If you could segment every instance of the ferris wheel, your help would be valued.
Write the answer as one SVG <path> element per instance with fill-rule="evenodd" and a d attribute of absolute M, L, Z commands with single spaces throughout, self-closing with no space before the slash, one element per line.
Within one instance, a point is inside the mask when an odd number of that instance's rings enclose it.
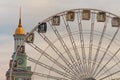
<path fill-rule="evenodd" d="M 119 32 L 120 24 L 120 17 L 116 15 L 109 12 L 104 11 L 95 9 L 90 9 L 85 8 L 81 9 L 74 9 L 65 11 L 54 15 L 42 21 L 28 33 L 24 42 L 26 46 L 25 52 L 27 53 L 27 65 L 31 66 L 31 70 L 32 74 L 34 80 L 115 80 L 120 78 L 120 30 Z M 20 60 L 19 64 L 23 62 L 21 61 Z M 22 46 L 17 50 L 21 49 Z M 16 62 L 15 60 L 12 62 Z"/>

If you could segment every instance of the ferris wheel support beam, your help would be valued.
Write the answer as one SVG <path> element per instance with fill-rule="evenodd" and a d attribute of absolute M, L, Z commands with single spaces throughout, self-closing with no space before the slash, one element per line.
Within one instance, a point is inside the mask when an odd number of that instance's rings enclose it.
<path fill-rule="evenodd" d="M 80 69 L 83 69 L 84 69 L 82 63 L 79 53 L 76 47 L 76 44 L 72 35 L 72 33 L 70 27 L 68 23 L 64 18 L 64 16 L 62 16 L 64 22 L 69 36 L 73 49 L 77 60 L 78 66 L 78 67 L 80 70 L 81 71 L 83 72 L 83 70 Z M 81 65 L 80 66 L 80 64 L 81 64 Z"/>
<path fill-rule="evenodd" d="M 88 69 L 87 67 L 88 72 L 88 76 L 91 77 L 91 70 L 90 72 L 91 66 L 92 57 L 92 53 L 93 41 L 94 29 L 95 16 L 93 12 L 92 12 L 91 25 L 90 40 L 89 43 L 89 49 L 88 62 Z"/>
<path fill-rule="evenodd" d="M 40 34 L 39 32 L 39 34 L 51 47 L 58 55 L 66 64 L 69 68 L 70 69 L 65 68 L 63 65 L 59 63 L 61 65 L 57 65 L 60 67 L 65 70 L 66 72 L 70 72 L 74 74 L 76 77 L 77 78 L 79 78 L 80 75 L 76 73 L 70 65 L 69 61 L 65 58 L 61 52 L 53 45 L 55 44 L 52 44 L 52 43 L 44 34 Z M 68 70 L 66 70 L 66 69 L 67 69 Z"/>
<path fill-rule="evenodd" d="M 75 60 L 71 54 L 71 53 L 68 48 L 64 41 L 63 40 L 55 26 L 52 26 L 50 23 L 49 21 L 49 23 L 52 28 L 58 39 L 62 45 L 68 56 L 73 64 L 72 65 L 70 63 L 70 66 L 72 66 L 75 71 L 79 74 L 80 74 L 79 70 L 77 68 L 77 64 Z"/>
<path fill-rule="evenodd" d="M 115 33 L 108 46 L 107 47 L 107 48 L 99 62 L 99 63 L 95 69 L 94 71 L 97 71 L 97 70 L 99 66 L 102 62 L 103 60 L 106 55 L 106 54 L 108 51 L 110 47 L 116 36 L 119 31 L 120 27 L 119 26 Z M 94 73 L 95 73 L 96 72 L 94 72 Z M 94 75 L 94 74 L 93 73 L 93 75 Z"/>
<path fill-rule="evenodd" d="M 107 22 L 105 22 L 103 30 L 99 41 L 98 46 L 94 60 L 94 61 L 95 63 L 96 62 L 98 57 L 101 46 L 104 36 L 107 26 L 108 21 L 108 17 L 106 21 Z M 94 73 L 95 64 L 94 62 L 93 64 L 91 70 L 92 75 L 93 77 Z"/>
<path fill-rule="evenodd" d="M 120 47 L 115 53 L 106 63 L 98 72 L 97 74 L 96 72 L 95 78 L 98 74 L 99 76 L 99 74 L 105 67 L 106 65 L 107 67 L 107 63 L 108 65 L 110 61 L 119 53 L 120 49 Z"/>
<path fill-rule="evenodd" d="M 82 52 L 82 58 L 83 62 L 82 60 L 83 70 L 86 75 L 86 57 L 84 44 L 84 39 L 82 29 L 82 23 L 80 17 L 82 15 L 78 14 L 80 16 L 77 16 L 78 20 L 78 25 L 80 37 L 81 48 Z"/>

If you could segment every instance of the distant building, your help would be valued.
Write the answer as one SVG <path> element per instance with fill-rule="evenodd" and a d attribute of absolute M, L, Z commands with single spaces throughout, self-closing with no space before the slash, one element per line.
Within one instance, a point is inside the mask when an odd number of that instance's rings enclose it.
<path fill-rule="evenodd" d="M 27 58 L 25 50 L 25 43 L 23 43 L 23 41 L 26 35 L 21 23 L 21 10 L 20 8 L 20 13 L 19 22 L 18 26 L 13 36 L 14 36 L 14 52 L 12 56 L 12 59 L 10 60 L 8 72 L 7 70 L 6 75 L 6 80 L 24 80 L 31 80 L 32 73 L 31 70 L 31 66 L 27 66 Z M 13 66 L 12 67 L 12 63 L 16 52 L 17 51 L 17 54 L 15 58 Z M 18 49 L 21 44 L 21 46 L 20 48 L 18 52 L 17 49 Z M 11 74 L 10 73 L 11 70 L 12 72 L 12 74 Z M 11 79 L 10 78 L 10 74 L 11 76 Z"/>

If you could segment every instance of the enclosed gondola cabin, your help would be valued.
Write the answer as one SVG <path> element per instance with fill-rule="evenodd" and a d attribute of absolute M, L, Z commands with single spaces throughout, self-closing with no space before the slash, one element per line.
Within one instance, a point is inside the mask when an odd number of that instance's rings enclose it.
<path fill-rule="evenodd" d="M 47 23 L 39 23 L 38 26 L 38 33 L 46 33 L 47 29 Z"/>
<path fill-rule="evenodd" d="M 72 11 L 68 11 L 66 14 L 66 21 L 74 21 L 75 17 L 75 12 Z"/>
<path fill-rule="evenodd" d="M 23 55 L 25 52 L 25 46 L 23 45 L 20 46 L 19 44 L 17 47 L 18 51 L 17 55 Z"/>
<path fill-rule="evenodd" d="M 120 27 L 120 18 L 116 17 L 113 17 L 112 20 L 112 27 Z"/>
<path fill-rule="evenodd" d="M 59 26 L 60 24 L 60 16 L 53 16 L 52 19 L 52 25 L 55 26 Z"/>
<path fill-rule="evenodd" d="M 83 10 L 82 13 L 82 20 L 89 20 L 90 18 L 90 10 Z"/>
<path fill-rule="evenodd" d="M 106 20 L 106 13 L 104 12 L 98 12 L 97 15 L 97 22 L 105 22 Z"/>
<path fill-rule="evenodd" d="M 15 59 L 13 64 L 13 60 L 10 60 L 9 66 L 11 70 L 11 68 L 17 68 L 18 64 L 17 63 L 17 59 L 16 61 Z"/>
<path fill-rule="evenodd" d="M 34 33 L 29 33 L 31 34 L 27 33 L 28 37 L 26 38 L 26 42 L 29 43 L 33 43 L 34 41 Z"/>

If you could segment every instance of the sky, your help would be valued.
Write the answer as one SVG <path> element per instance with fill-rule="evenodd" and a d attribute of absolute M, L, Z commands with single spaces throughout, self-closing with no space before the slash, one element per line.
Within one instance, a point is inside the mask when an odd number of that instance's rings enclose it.
<path fill-rule="evenodd" d="M 26 32 L 28 32 L 33 29 L 33 27 L 37 25 L 37 23 L 57 13 L 67 10 L 71 9 L 84 8 L 90 8 L 104 10 L 113 13 L 117 15 L 120 15 L 120 9 L 119 11 L 120 5 L 120 0 L 0 0 L 0 58 L 1 56 L 0 61 L 0 80 L 5 80 L 5 72 L 7 71 L 9 64 L 9 60 L 10 60 L 13 53 L 14 47 L 14 42 L 13 35 L 18 25 L 19 13 L 19 9 L 21 5 L 22 13 L 22 24 Z"/>

